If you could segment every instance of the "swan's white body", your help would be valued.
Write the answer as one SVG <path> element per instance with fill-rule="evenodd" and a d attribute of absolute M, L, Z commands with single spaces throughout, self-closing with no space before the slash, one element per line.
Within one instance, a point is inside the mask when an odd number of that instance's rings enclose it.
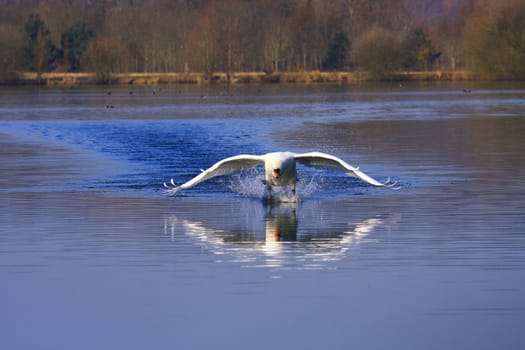
<path fill-rule="evenodd" d="M 297 178 L 296 163 L 312 167 L 341 171 L 350 176 L 356 177 L 374 186 L 394 186 L 389 181 L 382 183 L 360 171 L 358 167 L 354 167 L 337 157 L 327 154 L 319 152 L 314 152 L 299 154 L 288 152 L 275 152 L 262 155 L 238 155 L 221 160 L 197 176 L 182 185 L 178 186 L 171 180 L 172 187 L 166 184 L 163 185 L 173 193 L 181 190 L 190 188 L 204 181 L 217 176 L 224 175 L 246 169 L 252 168 L 260 164 L 264 164 L 265 168 L 265 178 L 269 196 L 271 196 L 271 189 L 275 186 L 290 186 L 294 197 Z"/>

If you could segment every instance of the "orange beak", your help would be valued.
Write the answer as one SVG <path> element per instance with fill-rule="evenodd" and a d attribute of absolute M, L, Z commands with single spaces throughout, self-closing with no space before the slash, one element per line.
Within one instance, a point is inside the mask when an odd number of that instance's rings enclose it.
<path fill-rule="evenodd" d="M 278 170 L 274 170 L 273 172 L 273 176 L 276 178 L 279 178 L 280 175 Z"/>

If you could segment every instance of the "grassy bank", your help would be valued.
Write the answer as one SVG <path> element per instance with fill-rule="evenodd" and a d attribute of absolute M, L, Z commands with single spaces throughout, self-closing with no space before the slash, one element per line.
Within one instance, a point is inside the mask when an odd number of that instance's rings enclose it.
<path fill-rule="evenodd" d="M 346 83 L 377 80 L 382 81 L 456 81 L 471 80 L 475 77 L 470 73 L 463 71 L 448 72 L 444 71 L 420 72 L 400 72 L 378 78 L 364 72 L 328 72 L 313 71 L 309 72 L 285 72 L 275 73 L 253 72 L 224 73 L 218 72 L 208 75 L 204 73 L 116 73 L 111 75 L 109 85 L 149 85 L 172 84 L 229 84 L 266 83 L 300 83 L 304 84 L 317 83 Z M 12 81 L 12 84 L 29 85 L 67 86 L 88 85 L 97 84 L 96 75 L 92 73 L 44 73 L 39 76 L 35 73 L 19 73 L 17 80 Z"/>

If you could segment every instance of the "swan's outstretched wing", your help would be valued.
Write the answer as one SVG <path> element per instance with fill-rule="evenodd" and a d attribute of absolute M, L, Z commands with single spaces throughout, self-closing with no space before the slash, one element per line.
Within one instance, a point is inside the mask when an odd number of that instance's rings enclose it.
<path fill-rule="evenodd" d="M 319 152 L 309 152 L 311 153 L 297 154 L 295 156 L 296 162 L 307 166 L 346 172 L 347 175 L 356 177 L 374 186 L 391 186 L 396 184 L 392 184 L 388 181 L 384 183 L 378 181 L 359 170 L 359 167 L 354 167 L 337 157 L 327 154 Z"/>
<path fill-rule="evenodd" d="M 185 183 L 179 186 L 176 186 L 172 178 L 171 183 L 172 187 L 164 183 L 164 186 L 170 190 L 170 192 L 174 193 L 182 189 L 188 189 L 204 181 L 214 177 L 228 174 L 234 172 L 240 171 L 244 169 L 249 169 L 265 162 L 263 156 L 251 155 L 238 155 L 224 159 L 216 163 L 211 167 L 206 170 L 204 170 L 197 176 Z"/>

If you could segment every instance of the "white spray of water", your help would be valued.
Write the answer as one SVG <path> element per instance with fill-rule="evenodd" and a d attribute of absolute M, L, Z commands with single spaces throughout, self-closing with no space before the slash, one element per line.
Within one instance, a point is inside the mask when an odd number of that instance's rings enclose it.
<path fill-rule="evenodd" d="M 252 171 L 245 171 L 231 176 L 230 189 L 244 197 L 264 199 L 267 194 L 266 187 L 264 183 L 264 174 Z M 298 180 L 296 186 L 296 191 L 299 201 L 303 198 L 310 196 L 323 186 L 324 178 L 320 175 L 315 175 L 313 176 L 303 177 Z M 286 187 L 272 187 L 272 198 L 277 201 L 282 202 L 289 202 L 294 201 L 290 189 L 287 185 Z"/>

